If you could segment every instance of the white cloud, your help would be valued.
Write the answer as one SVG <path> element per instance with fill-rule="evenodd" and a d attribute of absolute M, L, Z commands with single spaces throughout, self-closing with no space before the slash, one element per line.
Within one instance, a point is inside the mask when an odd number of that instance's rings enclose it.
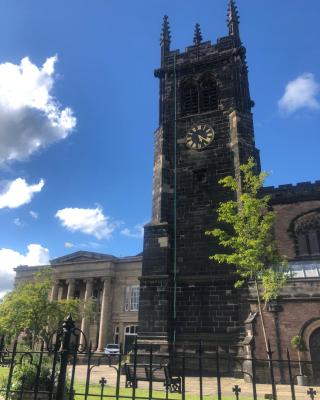
<path fill-rule="evenodd" d="M 91 241 L 86 243 L 81 243 L 77 245 L 77 247 L 82 248 L 97 249 L 102 247 L 101 243 Z"/>
<path fill-rule="evenodd" d="M 20 227 L 24 227 L 25 225 L 25 224 L 21 219 L 17 217 L 18 218 L 15 218 L 13 222 L 16 226 Z"/>
<path fill-rule="evenodd" d="M 104 215 L 101 208 L 98 207 L 94 209 L 72 208 L 67 208 L 58 210 L 55 216 L 59 219 L 63 226 L 67 228 L 70 231 L 74 232 L 78 231 L 87 234 L 92 235 L 98 239 L 110 238 L 113 232 L 118 225 L 118 223 L 110 221 L 110 217 Z"/>
<path fill-rule="evenodd" d="M 312 110 L 320 109 L 320 102 L 317 96 L 320 91 L 320 86 L 315 79 L 314 74 L 310 73 L 304 73 L 296 78 L 295 80 L 289 82 L 285 88 L 285 92 L 281 99 L 279 100 L 278 105 L 280 110 L 290 113 L 297 111 L 298 109 L 305 108 L 314 109 Z"/>
<path fill-rule="evenodd" d="M 0 297 L 12 288 L 14 279 L 14 268 L 20 265 L 27 265 L 31 266 L 36 265 L 49 265 L 49 251 L 45 248 L 38 244 L 29 244 L 27 247 L 27 253 L 24 255 L 14 250 L 5 248 L 0 248 Z"/>
<path fill-rule="evenodd" d="M 128 228 L 124 228 L 124 229 L 120 231 L 121 234 L 128 237 L 135 238 L 142 238 L 144 233 L 143 225 L 141 224 L 137 224 L 132 230 Z"/>
<path fill-rule="evenodd" d="M 20 64 L 4 63 L 0 65 L 0 164 L 13 160 L 23 160 L 36 151 L 47 146 L 52 143 L 65 138 L 71 133 L 76 124 L 76 120 L 70 108 L 62 108 L 58 101 L 50 94 L 54 84 L 54 71 L 57 57 L 55 56 L 47 59 L 42 66 L 38 67 L 30 61 L 28 57 L 22 59 Z"/>
<path fill-rule="evenodd" d="M 65 248 L 70 248 L 74 247 L 74 244 L 70 242 L 65 242 L 64 245 Z"/>
<path fill-rule="evenodd" d="M 45 180 L 41 179 L 38 184 L 29 185 L 25 180 L 21 178 L 17 178 L 17 179 L 8 183 L 4 188 L 0 194 L 0 208 L 16 208 L 22 205 L 30 202 L 35 193 L 37 193 L 41 191 L 44 185 L 44 181 Z"/>
<path fill-rule="evenodd" d="M 29 213 L 32 218 L 34 219 L 38 219 L 39 214 L 36 212 L 31 210 Z"/>

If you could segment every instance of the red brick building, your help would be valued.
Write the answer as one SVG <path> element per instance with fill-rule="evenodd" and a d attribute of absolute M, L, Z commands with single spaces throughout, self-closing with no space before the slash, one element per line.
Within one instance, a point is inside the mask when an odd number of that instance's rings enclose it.
<path fill-rule="evenodd" d="M 320 181 L 313 183 L 306 182 L 295 185 L 282 185 L 276 188 L 272 187 L 265 188 L 266 192 L 272 195 L 272 205 L 276 214 L 275 233 L 280 252 L 288 258 L 291 272 L 291 277 L 286 285 L 282 290 L 279 299 L 268 306 L 264 312 L 267 332 L 276 359 L 287 360 L 287 348 L 295 360 L 297 356 L 290 346 L 291 339 L 297 335 L 302 335 L 307 349 L 301 353 L 302 360 L 317 363 L 312 366 L 305 363 L 304 370 L 307 375 L 311 374 L 318 379 L 320 378 Z M 246 326 L 247 336 L 246 341 L 250 343 L 257 358 L 266 358 L 266 351 L 262 331 L 260 318 L 256 315 L 248 319 Z M 249 298 L 251 311 L 255 314 L 257 307 L 253 290 Z"/>

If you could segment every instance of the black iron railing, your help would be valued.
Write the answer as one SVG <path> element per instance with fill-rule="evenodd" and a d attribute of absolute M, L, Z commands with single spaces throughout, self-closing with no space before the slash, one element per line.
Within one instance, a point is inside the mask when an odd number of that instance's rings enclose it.
<path fill-rule="evenodd" d="M 105 355 L 93 351 L 91 344 L 87 345 L 85 339 L 80 340 L 82 333 L 75 325 L 70 315 L 57 333 L 46 343 L 40 340 L 37 350 L 27 351 L 16 341 L 10 346 L 6 345 L 4 336 L 0 341 L 0 398 L 20 400 L 46 400 L 141 399 L 166 400 L 197 398 L 201 400 L 214 399 L 222 400 L 229 399 L 270 399 L 287 398 L 292 400 L 320 398 L 320 391 L 317 387 L 319 376 L 320 364 L 292 361 L 288 350 L 285 361 L 274 359 L 270 343 L 266 359 L 247 358 L 224 352 L 219 349 L 206 349 L 201 343 L 193 350 L 173 348 L 168 355 L 158 352 L 156 346 L 139 346 L 136 340 L 130 354 Z M 298 380 L 309 386 L 297 387 Z"/>

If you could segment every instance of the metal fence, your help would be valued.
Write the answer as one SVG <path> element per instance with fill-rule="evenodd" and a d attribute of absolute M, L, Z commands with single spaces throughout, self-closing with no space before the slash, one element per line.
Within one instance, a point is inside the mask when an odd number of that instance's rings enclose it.
<path fill-rule="evenodd" d="M 266 359 L 245 358 L 223 352 L 216 349 L 210 351 L 202 346 L 201 341 L 195 350 L 173 349 L 168 356 L 157 352 L 154 346 L 139 348 L 136 340 L 131 354 L 127 355 L 121 353 L 113 356 L 101 354 L 92 351 L 91 345 L 80 339 L 83 334 L 75 325 L 70 315 L 59 330 L 46 344 L 41 340 L 37 351 L 26 351 L 15 341 L 12 346 L 6 346 L 4 336 L 0 341 L 0 360 L 2 383 L 0 381 L 0 398 L 20 400 L 45 400 L 142 399 L 153 399 L 210 400 L 250 399 L 259 400 L 263 398 L 278 400 L 283 399 L 297 400 L 302 399 L 317 399 L 317 391 L 315 387 L 320 366 L 307 362 L 292 361 L 288 350 L 285 360 L 275 360 L 270 346 Z M 304 382 L 307 386 L 297 386 L 297 380 L 301 373 L 310 382 Z M 102 372 L 109 371 L 109 376 L 96 376 Z"/>

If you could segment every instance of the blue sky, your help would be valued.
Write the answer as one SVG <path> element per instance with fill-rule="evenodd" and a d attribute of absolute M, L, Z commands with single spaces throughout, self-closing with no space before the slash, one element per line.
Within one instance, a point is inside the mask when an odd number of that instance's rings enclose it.
<path fill-rule="evenodd" d="M 0 224 L 0 273 L 3 282 L 0 293 L 12 282 L 12 265 L 19 263 L 45 263 L 49 259 L 80 249 L 122 255 L 134 255 L 142 250 L 142 225 L 150 218 L 153 152 L 153 134 L 158 122 L 158 82 L 153 76 L 153 69 L 159 66 L 159 37 L 163 14 L 169 14 L 172 33 L 172 48 L 183 48 L 192 44 L 194 24 L 200 22 L 204 39 L 213 41 L 227 34 L 226 20 L 227 0 L 136 0 L 68 0 L 42 1 L 0 0 Z M 320 115 L 319 83 L 320 79 L 319 25 L 320 5 L 318 0 L 299 1 L 295 0 L 268 1 L 238 0 L 241 37 L 247 49 L 251 95 L 257 105 L 253 108 L 257 146 L 261 149 L 262 168 L 271 172 L 266 184 L 275 185 L 320 179 L 318 164 L 320 137 L 319 129 Z"/>

